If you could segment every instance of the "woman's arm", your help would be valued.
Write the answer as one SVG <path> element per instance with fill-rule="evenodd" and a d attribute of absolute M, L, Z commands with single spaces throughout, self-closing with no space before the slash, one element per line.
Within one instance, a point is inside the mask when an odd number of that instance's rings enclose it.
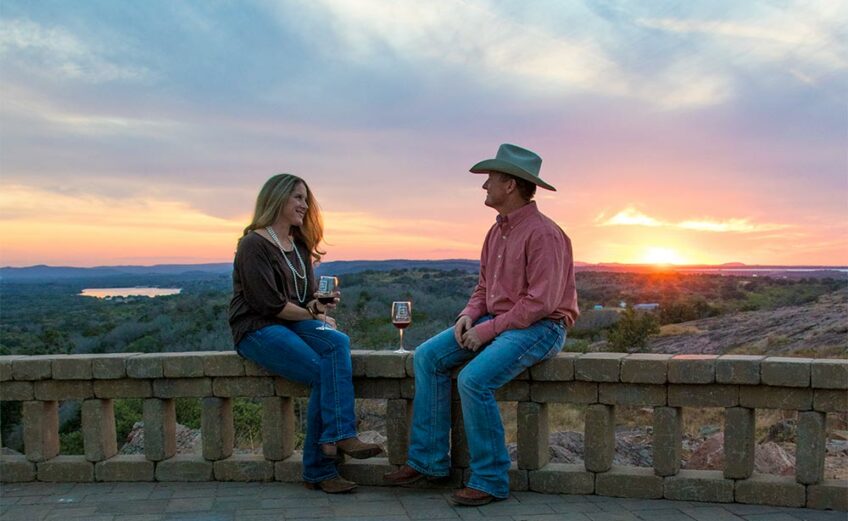
<path fill-rule="evenodd" d="M 311 301 L 304 307 L 299 306 L 289 301 L 276 316 L 284 320 L 292 321 L 296 321 L 316 319 L 320 316 L 317 307 L 315 307 L 318 301 Z"/>

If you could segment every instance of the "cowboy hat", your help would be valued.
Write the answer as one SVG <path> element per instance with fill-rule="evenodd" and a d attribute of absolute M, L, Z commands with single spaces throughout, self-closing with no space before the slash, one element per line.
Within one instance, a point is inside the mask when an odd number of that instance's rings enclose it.
<path fill-rule="evenodd" d="M 539 177 L 539 173 L 542 161 L 541 157 L 530 150 L 511 144 L 502 144 L 499 148 L 495 158 L 481 161 L 476 164 L 469 170 L 473 173 L 488 173 L 494 171 L 511 175 L 530 182 L 547 190 L 556 191 L 556 188 L 546 182 Z"/>

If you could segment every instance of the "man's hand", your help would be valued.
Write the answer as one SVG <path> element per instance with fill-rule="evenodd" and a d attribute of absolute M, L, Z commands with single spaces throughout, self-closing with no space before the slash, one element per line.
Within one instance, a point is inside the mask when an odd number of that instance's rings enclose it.
<path fill-rule="evenodd" d="M 463 315 L 457 321 L 454 328 L 454 333 L 456 342 L 462 347 L 465 347 L 463 339 L 465 333 L 472 327 L 473 323 L 469 316 Z"/>
<path fill-rule="evenodd" d="M 475 352 L 481 347 L 482 343 L 475 329 L 471 328 L 463 335 L 462 342 L 463 347 L 472 351 Z"/>

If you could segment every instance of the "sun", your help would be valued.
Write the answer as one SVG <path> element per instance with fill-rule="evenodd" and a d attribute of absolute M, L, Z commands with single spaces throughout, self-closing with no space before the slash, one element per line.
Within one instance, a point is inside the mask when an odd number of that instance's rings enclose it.
<path fill-rule="evenodd" d="M 660 247 L 647 247 L 642 257 L 640 262 L 647 264 L 663 265 L 678 264 L 685 264 L 685 260 L 675 249 Z"/>

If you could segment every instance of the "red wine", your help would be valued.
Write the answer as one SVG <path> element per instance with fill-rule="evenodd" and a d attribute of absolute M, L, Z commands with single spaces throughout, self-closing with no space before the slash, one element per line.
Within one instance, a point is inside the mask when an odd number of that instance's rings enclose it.
<path fill-rule="evenodd" d="M 332 296 L 324 296 L 316 298 L 321 304 L 325 304 L 333 303 L 336 297 Z"/>
<path fill-rule="evenodd" d="M 411 321 L 407 321 L 403 322 L 393 322 L 393 325 L 399 329 L 403 329 L 407 327 L 411 324 Z"/>

